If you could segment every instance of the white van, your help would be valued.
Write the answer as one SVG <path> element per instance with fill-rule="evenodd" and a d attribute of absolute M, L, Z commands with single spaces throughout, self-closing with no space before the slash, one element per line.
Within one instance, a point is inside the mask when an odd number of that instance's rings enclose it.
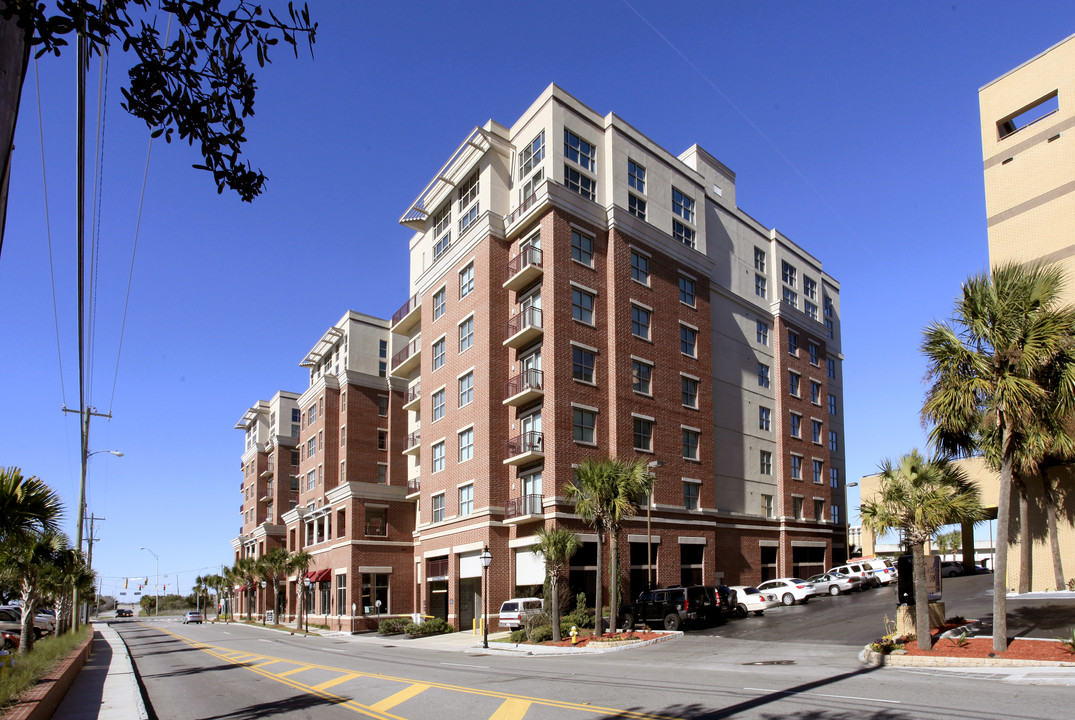
<path fill-rule="evenodd" d="M 890 584 L 897 579 L 897 572 L 888 560 L 877 557 L 866 557 L 849 560 L 846 564 L 829 569 L 827 572 L 840 572 L 847 575 L 853 575 L 861 577 L 863 582 L 863 590 L 867 587 L 877 587 Z"/>
<path fill-rule="evenodd" d="M 504 601 L 501 606 L 499 614 L 499 626 L 515 630 L 521 627 L 526 618 L 543 612 L 543 602 L 541 598 L 528 597 L 526 598 L 514 598 Z"/>

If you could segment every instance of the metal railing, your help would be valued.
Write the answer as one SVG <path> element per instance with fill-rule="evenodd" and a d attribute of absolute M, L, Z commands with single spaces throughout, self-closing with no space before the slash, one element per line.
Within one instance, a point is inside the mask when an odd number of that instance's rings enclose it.
<path fill-rule="evenodd" d="M 419 383 L 409 388 L 408 388 L 404 404 L 408 404 L 420 398 L 421 394 L 421 383 Z"/>
<path fill-rule="evenodd" d="M 542 267 L 542 252 L 538 247 L 528 246 L 519 253 L 510 259 L 506 266 L 506 271 L 505 280 L 509 280 L 528 266 Z"/>
<path fill-rule="evenodd" d="M 510 398 L 526 390 L 543 390 L 543 371 L 531 368 L 510 379 L 506 382 L 505 393 L 505 398 Z"/>
<path fill-rule="evenodd" d="M 534 307 L 528 307 L 521 312 L 514 316 L 507 322 L 505 338 L 511 338 L 527 327 L 542 328 L 542 312 L 540 308 Z"/>
<path fill-rule="evenodd" d="M 374 519 L 372 520 L 367 520 L 365 524 L 365 536 L 374 536 L 387 537 L 387 525 L 384 519 Z"/>
<path fill-rule="evenodd" d="M 536 192 L 526 198 L 515 210 L 510 213 L 506 226 L 510 226 L 538 202 L 538 194 Z"/>
<path fill-rule="evenodd" d="M 420 305 L 420 296 L 416 293 L 393 314 L 391 323 L 393 327 L 397 324 L 412 311 Z"/>
<path fill-rule="evenodd" d="M 412 479 L 408 479 L 407 484 L 407 494 L 411 494 L 415 493 L 420 492 L 420 478 L 414 478 Z"/>
<path fill-rule="evenodd" d="M 543 435 L 541 432 L 529 431 L 507 441 L 506 446 L 506 457 L 510 458 L 530 452 L 543 452 Z"/>
<path fill-rule="evenodd" d="M 391 366 L 393 369 L 397 367 L 409 358 L 412 354 L 417 353 L 420 349 L 420 345 L 421 337 L 416 337 L 392 357 Z"/>
<path fill-rule="evenodd" d="M 543 505 L 542 507 L 543 496 L 539 494 L 528 494 L 509 500 L 505 507 L 505 519 L 529 515 L 543 515 Z"/>
<path fill-rule="evenodd" d="M 411 433 L 405 438 L 404 445 L 404 450 L 410 449 L 420 444 L 420 429 Z"/>

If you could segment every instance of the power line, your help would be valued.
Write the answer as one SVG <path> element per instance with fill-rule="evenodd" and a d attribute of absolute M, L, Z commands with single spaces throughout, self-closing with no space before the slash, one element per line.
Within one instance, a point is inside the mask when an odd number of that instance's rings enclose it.
<path fill-rule="evenodd" d="M 95 142 L 94 183 L 91 228 L 91 252 L 92 260 L 90 284 L 90 296 L 89 361 L 88 379 L 89 383 L 89 396 L 93 397 L 93 388 L 97 321 L 96 317 L 100 260 L 100 248 L 101 206 L 103 193 L 104 133 L 105 126 L 107 91 L 107 54 L 102 54 L 99 64 L 97 116 L 97 137 Z"/>

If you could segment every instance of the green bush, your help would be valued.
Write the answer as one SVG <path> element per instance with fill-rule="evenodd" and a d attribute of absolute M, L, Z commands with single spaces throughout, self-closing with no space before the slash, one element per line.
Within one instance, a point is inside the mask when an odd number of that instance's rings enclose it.
<path fill-rule="evenodd" d="M 27 654 L 14 654 L 14 668 L 8 669 L 0 674 L 0 714 L 22 694 L 36 685 L 38 681 L 60 662 L 76 650 L 79 645 L 92 631 L 91 625 L 82 625 L 78 631 L 73 631 L 57 637 L 50 635 L 34 643 L 33 650 Z"/>
<path fill-rule="evenodd" d="M 533 629 L 531 633 L 531 641 L 534 643 L 540 643 L 553 640 L 553 634 L 551 626 L 542 626 Z"/>
<path fill-rule="evenodd" d="M 407 631 L 409 625 L 415 624 L 406 618 L 388 618 L 381 621 L 378 628 L 379 633 L 385 635 L 398 634 Z"/>
<path fill-rule="evenodd" d="M 516 630 L 512 631 L 509 637 L 510 642 L 515 643 L 520 643 L 526 641 L 526 630 L 521 628 Z"/>
<path fill-rule="evenodd" d="M 454 632 L 455 628 L 444 620 L 439 618 L 433 618 L 418 624 L 409 621 L 405 628 L 405 632 L 410 636 L 415 637 Z"/>

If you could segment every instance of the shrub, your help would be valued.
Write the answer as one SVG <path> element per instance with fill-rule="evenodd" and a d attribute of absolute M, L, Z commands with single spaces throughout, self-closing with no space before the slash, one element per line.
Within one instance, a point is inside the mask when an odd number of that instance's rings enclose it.
<path fill-rule="evenodd" d="M 540 643 L 550 641 L 553 639 L 553 634 L 551 626 L 541 626 L 533 629 L 530 636 L 531 643 Z"/>
<path fill-rule="evenodd" d="M 389 618 L 381 621 L 378 630 L 379 633 L 385 635 L 399 634 L 407 630 L 409 625 L 413 624 L 408 618 Z"/>
<path fill-rule="evenodd" d="M 413 637 L 423 636 L 446 633 L 454 631 L 454 627 L 441 618 L 432 618 L 419 624 L 408 622 L 405 628 L 406 633 Z"/>
<path fill-rule="evenodd" d="M 517 644 L 521 643 L 526 641 L 526 629 L 518 629 L 513 631 L 512 631 L 509 637 L 510 642 Z"/>
<path fill-rule="evenodd" d="M 55 637 L 50 635 L 34 643 L 33 649 L 26 655 L 14 654 L 15 667 L 0 673 L 0 707 L 6 707 L 22 694 L 34 686 L 59 663 L 76 650 L 78 646 L 92 631 L 91 625 L 82 625 L 79 630 Z"/>
<path fill-rule="evenodd" d="M 1067 589 L 1070 591 L 1075 591 L 1075 578 L 1073 578 L 1068 580 L 1067 585 Z"/>

